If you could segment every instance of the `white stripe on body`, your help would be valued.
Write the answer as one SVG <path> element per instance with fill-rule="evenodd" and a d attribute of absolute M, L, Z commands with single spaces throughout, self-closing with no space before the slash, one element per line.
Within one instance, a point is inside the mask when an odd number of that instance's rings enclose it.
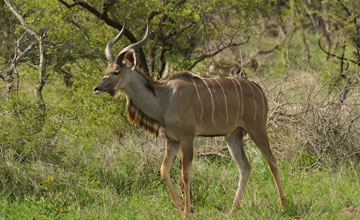
<path fill-rule="evenodd" d="M 225 106 L 226 110 L 225 108 L 226 112 L 225 110 L 226 114 L 226 123 L 228 124 L 229 121 L 228 112 L 227 98 L 223 87 L 219 81 L 218 78 L 215 78 L 216 83 L 217 82 L 221 89 L 223 93 L 224 97 Z"/>
<path fill-rule="evenodd" d="M 200 77 L 199 79 L 201 79 L 207 88 L 209 92 L 211 100 L 212 108 L 212 122 L 215 126 L 214 115 L 215 107 L 213 97 L 213 95 L 208 85 L 204 79 Z"/>
<path fill-rule="evenodd" d="M 241 83 L 235 78 L 233 78 L 237 83 L 240 89 L 241 95 L 241 107 L 242 105 L 241 117 L 245 116 L 243 115 L 244 113 L 244 96 L 243 91 L 241 85 Z"/>
<path fill-rule="evenodd" d="M 259 92 L 261 96 L 263 105 L 263 114 L 264 120 L 266 116 L 265 113 L 265 99 L 263 93 L 259 87 L 253 82 L 251 83 L 255 84 L 255 86 Z"/>
<path fill-rule="evenodd" d="M 231 77 L 232 78 L 227 78 L 230 79 L 234 86 L 236 91 L 237 99 L 237 110 L 236 123 L 238 123 L 239 113 L 240 104 L 238 91 L 235 81 L 234 83 L 234 79 L 236 82 L 236 79 L 235 79 Z"/>
<path fill-rule="evenodd" d="M 203 114 L 204 110 L 203 107 L 203 103 L 202 103 L 200 95 L 196 84 L 193 78 L 192 77 L 192 81 L 196 91 L 198 99 L 200 103 L 201 110 L 200 119 L 203 120 Z"/>
<path fill-rule="evenodd" d="M 256 121 L 257 109 L 257 107 L 254 93 L 253 89 L 248 80 L 245 80 L 249 86 L 251 90 L 253 96 L 254 102 L 254 113 L 255 111 L 254 116 L 254 121 Z"/>

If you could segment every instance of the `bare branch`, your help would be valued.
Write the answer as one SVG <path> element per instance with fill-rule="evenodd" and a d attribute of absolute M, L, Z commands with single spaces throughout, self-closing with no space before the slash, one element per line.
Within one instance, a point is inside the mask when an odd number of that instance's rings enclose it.
<path fill-rule="evenodd" d="M 35 37 L 38 41 L 40 40 L 41 36 L 32 29 L 28 27 L 28 26 L 25 22 L 23 18 L 13 7 L 7 0 L 5 0 L 5 2 L 8 6 L 11 11 L 17 18 L 20 22 L 21 24 L 29 34 Z"/>
<path fill-rule="evenodd" d="M 323 34 L 323 36 L 319 38 L 318 43 L 320 49 L 329 56 L 331 56 L 341 60 L 345 60 L 353 63 L 359 66 L 360 66 L 360 61 L 356 61 L 349 58 L 344 57 L 340 56 L 337 55 L 329 52 L 324 49 L 321 44 L 321 40 L 324 36 Z"/>
<path fill-rule="evenodd" d="M 103 14 L 107 14 L 110 7 L 114 5 L 115 4 L 117 0 L 108 0 L 104 2 L 103 5 Z"/>
<path fill-rule="evenodd" d="M 44 39 L 46 35 L 45 32 L 43 34 L 41 30 L 38 33 L 29 27 L 25 22 L 23 18 L 13 6 L 6 0 L 5 1 L 6 5 L 7 4 L 11 11 L 17 18 L 28 33 L 34 37 L 35 37 L 39 44 L 40 59 L 39 68 L 39 80 L 35 87 L 36 87 L 35 91 L 35 95 L 38 103 L 38 105 L 44 117 L 46 113 L 45 104 L 42 94 L 42 90 L 45 85 L 45 81 L 47 77 L 46 70 L 46 55 L 44 43 Z M 15 66 L 16 63 L 24 53 L 28 52 L 33 46 L 34 42 L 28 46 L 23 53 L 20 52 L 14 59 L 10 69 L 11 72 L 9 73 L 10 79 L 6 79 L 10 82 L 8 83 L 11 87 L 12 89 L 12 83 L 13 79 L 12 74 L 13 71 L 16 71 Z M 19 37 L 22 38 L 23 36 Z M 17 44 L 18 46 L 18 41 Z M 15 50 L 18 51 L 20 50 Z"/>
<path fill-rule="evenodd" d="M 150 22 L 153 18 L 162 13 L 159 11 L 154 11 L 150 13 L 147 20 Z"/>
<path fill-rule="evenodd" d="M 6 97 L 10 97 L 14 86 L 13 84 L 14 80 L 13 72 L 15 75 L 16 76 L 18 76 L 16 68 L 16 66 L 19 60 L 25 56 L 33 47 L 35 45 L 36 41 L 33 42 L 23 51 L 20 50 L 20 43 L 24 36 L 26 32 L 25 32 L 16 40 L 15 47 L 15 53 L 13 57 L 14 58 L 10 58 L 10 67 L 4 72 L 3 73 L 0 69 L 0 78 L 4 80 L 5 84 L 6 92 Z M 16 82 L 16 90 L 18 87 L 18 77 L 17 77 Z"/>
<path fill-rule="evenodd" d="M 249 42 L 250 36 L 249 36 L 245 42 L 238 43 L 234 43 L 230 42 L 229 44 L 224 46 L 213 52 L 209 54 L 205 54 L 197 58 L 196 57 L 196 61 L 189 67 L 189 71 L 190 70 L 195 67 L 198 63 L 206 59 L 214 56 L 226 49 L 231 47 L 240 46 L 245 44 Z"/>
<path fill-rule="evenodd" d="M 271 53 L 279 48 L 282 42 L 281 40 L 281 42 L 273 46 L 271 49 L 267 50 L 257 50 L 257 52 L 249 57 L 242 65 L 241 63 L 241 67 L 246 67 L 250 65 L 258 55 L 262 55 Z"/>

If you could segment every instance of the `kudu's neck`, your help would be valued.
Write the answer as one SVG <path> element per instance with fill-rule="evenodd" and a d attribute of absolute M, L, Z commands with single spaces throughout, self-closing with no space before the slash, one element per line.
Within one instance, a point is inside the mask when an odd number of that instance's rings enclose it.
<path fill-rule="evenodd" d="M 151 118 L 157 121 L 161 124 L 163 124 L 163 115 L 164 109 L 161 102 L 159 95 L 156 95 L 157 90 L 158 90 L 160 86 L 150 80 L 146 79 L 141 73 L 134 72 L 130 74 L 129 82 L 125 89 L 125 93 L 130 100 L 146 115 Z"/>

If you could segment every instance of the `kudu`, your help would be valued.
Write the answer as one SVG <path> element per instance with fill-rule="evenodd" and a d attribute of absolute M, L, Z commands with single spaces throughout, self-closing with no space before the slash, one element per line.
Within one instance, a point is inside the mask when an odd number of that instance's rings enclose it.
<path fill-rule="evenodd" d="M 240 175 L 238 187 L 231 211 L 232 212 L 238 207 L 250 174 L 251 166 L 244 150 L 243 137 L 248 133 L 259 148 L 261 153 L 267 162 L 275 180 L 280 198 L 281 205 L 285 206 L 285 197 L 281 185 L 276 162 L 270 148 L 266 128 L 267 115 L 268 111 L 267 101 L 261 88 L 255 83 L 242 78 L 203 78 L 186 71 L 174 74 L 170 80 L 161 82 L 150 79 L 142 71 L 136 67 L 136 57 L 135 50 L 145 44 L 148 39 L 149 31 L 149 25 L 147 25 L 145 36 L 142 40 L 123 48 L 115 59 L 111 47 L 119 40 L 124 30 L 124 26 L 116 37 L 109 41 L 105 49 L 105 53 L 109 63 L 105 75 L 96 85 L 93 90 L 95 94 L 107 93 L 113 96 L 119 92 L 127 97 L 127 112 L 129 121 L 142 130 L 157 136 L 160 131 L 166 138 L 167 144 L 161 168 L 161 177 L 164 181 L 176 206 L 187 214 L 191 212 L 190 193 L 191 168 L 193 157 L 193 144 L 195 136 L 225 136 L 230 153 L 238 168 Z M 169 171 L 179 150 L 181 153 L 181 173 L 184 184 L 184 206 L 170 179 Z"/>

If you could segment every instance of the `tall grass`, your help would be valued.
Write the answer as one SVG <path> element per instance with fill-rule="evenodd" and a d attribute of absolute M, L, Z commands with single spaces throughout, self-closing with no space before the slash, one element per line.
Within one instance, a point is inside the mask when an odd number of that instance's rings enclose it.
<path fill-rule="evenodd" d="M 10 196 L 11 189 L 2 190 L 0 202 L 0 219 L 30 219 L 34 217 L 38 219 L 183 219 L 182 213 L 175 208 L 164 184 L 161 180 L 159 169 L 161 165 L 164 141 L 160 139 L 153 139 L 135 131 L 131 135 L 127 135 L 119 142 L 114 141 L 103 144 L 98 143 L 96 148 L 90 150 L 78 148 L 78 152 L 70 151 L 64 151 L 64 157 L 70 157 L 75 161 L 64 161 L 62 166 L 49 163 L 34 162 L 26 169 L 32 169 L 33 176 L 21 177 L 28 183 L 19 182 L 19 186 L 24 185 L 24 188 L 13 187 L 22 191 L 21 196 Z M 351 164 L 345 164 L 336 168 L 323 167 L 309 171 L 305 169 L 300 169 L 298 161 L 294 160 L 278 160 L 280 173 L 289 205 L 283 212 L 280 206 L 276 189 L 272 176 L 265 162 L 251 141 L 246 146 L 253 169 L 242 203 L 242 208 L 232 215 L 228 214 L 230 210 L 238 182 L 238 171 L 232 159 L 207 156 L 195 156 L 193 168 L 192 191 L 192 202 L 195 213 L 190 215 L 189 219 L 344 219 L 355 219 L 360 217 L 360 172 Z M 180 192 L 178 161 L 175 161 L 171 174 L 174 182 Z M 219 146 L 204 146 L 204 141 L 198 138 L 196 150 L 206 147 L 222 147 L 221 140 Z M 26 184 L 33 188 L 26 188 Z M 24 174 L 18 173 L 19 177 Z M 207 145 L 214 143 L 210 141 Z"/>

